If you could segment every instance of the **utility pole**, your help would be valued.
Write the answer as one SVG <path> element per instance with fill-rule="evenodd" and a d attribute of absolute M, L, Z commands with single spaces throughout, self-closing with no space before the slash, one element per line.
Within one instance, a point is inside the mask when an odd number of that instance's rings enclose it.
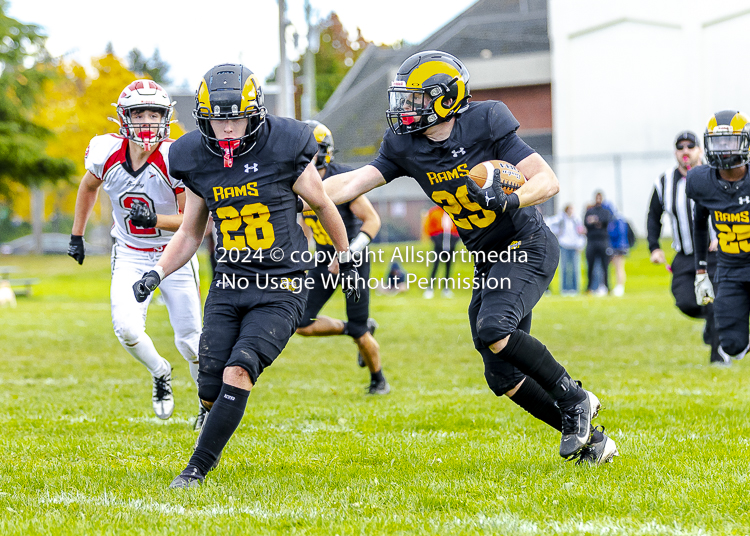
<path fill-rule="evenodd" d="M 311 9 L 310 0 L 305 0 L 305 7 L 306 21 L 308 29 L 307 37 L 308 45 L 304 60 L 304 70 L 305 74 L 304 85 L 304 91 L 302 96 L 301 109 L 302 120 L 311 119 L 316 112 L 316 84 L 315 55 L 319 49 L 319 41 L 320 37 L 318 25 L 311 22 Z"/>
<path fill-rule="evenodd" d="M 279 116 L 294 117 L 294 86 L 290 62 L 287 57 L 286 50 L 286 29 L 289 23 L 286 17 L 286 5 L 285 0 L 278 0 L 279 12 L 279 32 L 280 54 L 280 61 L 278 69 L 278 81 L 280 88 L 279 111 Z"/>

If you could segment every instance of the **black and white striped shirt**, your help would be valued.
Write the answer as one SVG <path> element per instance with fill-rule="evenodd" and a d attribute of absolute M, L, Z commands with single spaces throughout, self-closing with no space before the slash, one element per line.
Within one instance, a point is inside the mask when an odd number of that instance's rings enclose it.
<path fill-rule="evenodd" d="M 689 255 L 693 255 L 693 220 L 695 201 L 687 198 L 685 190 L 686 179 L 680 172 L 678 166 L 668 170 L 656 180 L 650 204 L 647 223 L 647 236 L 650 251 L 660 248 L 659 243 L 662 227 L 661 218 L 663 213 L 667 213 L 671 219 L 673 241 L 672 246 L 676 251 Z M 715 233 L 711 232 L 711 240 L 715 239 Z"/>

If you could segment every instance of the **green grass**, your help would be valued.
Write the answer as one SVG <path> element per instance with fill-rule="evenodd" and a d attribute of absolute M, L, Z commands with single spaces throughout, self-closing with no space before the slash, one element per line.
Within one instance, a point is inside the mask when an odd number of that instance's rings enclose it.
<path fill-rule="evenodd" d="M 644 244 L 627 260 L 628 282 L 624 298 L 547 296 L 535 307 L 533 332 L 571 372 L 599 395 L 605 407 L 598 420 L 617 442 L 621 455 L 614 463 L 594 470 L 562 462 L 558 455 L 559 435 L 486 387 L 480 356 L 473 350 L 467 319 L 468 291 L 458 292 L 455 298 L 424 301 L 416 288 L 397 296 L 374 296 L 372 312 L 381 325 L 377 335 L 392 394 L 376 399 L 363 395 L 368 375 L 355 365 L 356 346 L 346 337 L 307 339 L 294 337 L 276 363 L 264 373 L 252 394 L 244 420 L 226 449 L 220 466 L 199 490 L 168 491 L 165 487 L 185 465 L 196 437 L 187 425 L 196 412 L 195 392 L 186 365 L 175 349 L 165 307 L 151 306 L 147 328 L 157 347 L 174 365 L 176 412 L 168 422 L 157 421 L 150 409 L 150 375 L 120 347 L 112 331 L 108 300 L 109 260 L 89 257 L 82 268 L 66 257 L 2 257 L 0 263 L 20 266 L 24 276 L 42 278 L 32 298 L 19 298 L 17 309 L 0 309 L 0 379 L 2 468 L 0 472 L 0 533 L 5 534 L 527 534 L 634 534 L 701 535 L 748 534 L 750 428 L 747 362 L 723 369 L 708 366 L 708 348 L 701 343 L 701 323 L 682 317 L 674 306 L 665 269 L 649 265 Z M 337 295 L 325 311 L 334 317 L 343 314 L 343 299 Z M 424 265 L 406 268 L 426 275 Z M 472 269 L 464 264 L 456 270 L 469 275 Z M 372 274 L 381 276 L 385 268 L 376 266 Z"/>

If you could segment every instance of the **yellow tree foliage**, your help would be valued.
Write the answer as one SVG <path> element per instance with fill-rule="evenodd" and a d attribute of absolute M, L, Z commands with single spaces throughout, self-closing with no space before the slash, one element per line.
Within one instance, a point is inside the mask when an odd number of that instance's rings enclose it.
<path fill-rule="evenodd" d="M 111 54 L 92 59 L 90 72 L 77 63 L 64 63 L 58 66 L 58 77 L 46 83 L 44 96 L 40 101 L 35 120 L 41 125 L 52 131 L 55 136 L 48 141 L 46 152 L 50 156 L 65 156 L 76 162 L 78 178 L 85 174 L 84 161 L 85 151 L 91 139 L 97 135 L 118 132 L 118 125 L 106 118 L 116 118 L 115 104 L 123 88 L 139 77 L 126 68 L 119 59 Z M 45 220 L 55 213 L 72 217 L 74 212 L 78 181 L 74 180 L 73 184 L 62 184 L 45 188 Z M 25 220 L 30 221 L 30 192 L 22 187 L 18 187 L 14 201 L 13 211 Z M 93 219 L 108 221 L 110 209 L 106 195 L 101 192 L 102 201 L 95 208 Z M 170 138 L 177 138 L 185 132 L 174 122 L 171 127 Z"/>

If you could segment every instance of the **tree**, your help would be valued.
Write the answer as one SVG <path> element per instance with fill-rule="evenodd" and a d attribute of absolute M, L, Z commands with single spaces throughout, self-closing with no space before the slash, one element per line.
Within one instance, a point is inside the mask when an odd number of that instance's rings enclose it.
<path fill-rule="evenodd" d="M 316 98 L 318 108 L 322 108 L 351 67 L 370 42 L 364 39 L 359 28 L 357 30 L 357 36 L 353 41 L 334 11 L 325 20 L 320 23 L 320 47 L 318 52 L 315 56 L 316 80 Z"/>
<path fill-rule="evenodd" d="M 55 77 L 54 62 L 44 47 L 46 38 L 37 25 L 24 24 L 6 15 L 7 0 L 0 0 L 0 100 L 0 196 L 7 197 L 11 191 L 11 184 L 39 185 L 44 182 L 70 178 L 74 171 L 74 164 L 66 157 L 52 157 L 45 153 L 46 142 L 51 136 L 51 131 L 34 120 L 34 106 L 42 95 L 44 83 Z"/>
<path fill-rule="evenodd" d="M 162 60 L 158 48 L 155 49 L 151 58 L 147 58 L 139 49 L 135 48 L 129 52 L 127 57 L 128 63 L 128 68 L 139 76 L 149 78 L 160 84 L 167 85 L 172 82 L 167 75 L 170 68 L 169 64 Z"/>

